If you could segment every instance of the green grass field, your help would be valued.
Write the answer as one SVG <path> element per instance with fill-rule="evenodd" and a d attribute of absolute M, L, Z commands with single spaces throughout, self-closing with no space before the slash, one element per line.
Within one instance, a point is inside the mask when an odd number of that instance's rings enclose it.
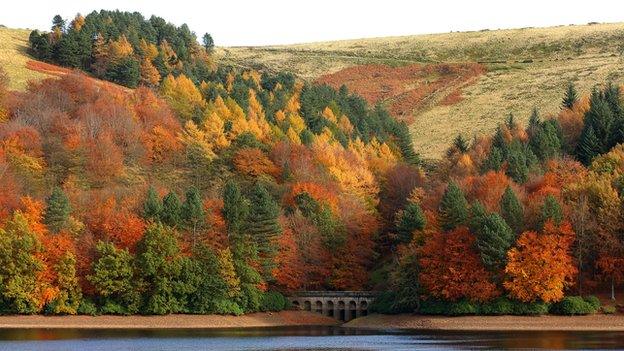
<path fill-rule="evenodd" d="M 451 107 L 433 103 L 429 108 L 414 111 L 414 122 L 411 128 L 417 150 L 426 158 L 439 158 L 458 132 L 468 136 L 493 130 L 511 112 L 521 121 L 527 121 L 533 107 L 537 107 L 544 116 L 558 111 L 563 92 L 569 80 L 574 82 L 582 93 L 588 93 L 593 86 L 611 80 L 618 84 L 624 82 L 624 23 L 482 31 L 365 39 L 292 45 L 287 46 L 218 48 L 217 53 L 221 61 L 232 65 L 274 71 L 287 70 L 307 80 L 313 80 L 324 74 L 336 72 L 349 66 L 374 63 L 388 64 L 393 66 L 416 63 L 467 62 L 482 62 L 489 70 L 473 84 L 462 89 L 464 99 Z"/>

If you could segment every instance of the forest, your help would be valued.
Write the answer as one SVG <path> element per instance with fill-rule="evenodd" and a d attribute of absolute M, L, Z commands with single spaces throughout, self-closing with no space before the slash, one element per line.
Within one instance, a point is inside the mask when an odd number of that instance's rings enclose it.
<path fill-rule="evenodd" d="M 0 313 L 92 314 L 245 313 L 289 308 L 284 295 L 301 290 L 372 290 L 380 292 L 374 308 L 382 313 L 494 314 L 584 313 L 600 305 L 590 294 L 617 290 L 624 282 L 624 224 L 622 200 L 624 184 L 624 113 L 620 88 L 608 82 L 584 96 L 570 83 L 558 114 L 544 117 L 535 109 L 527 126 L 520 126 L 511 114 L 492 135 L 458 136 L 442 161 L 423 162 L 415 151 L 407 125 L 394 119 L 382 105 L 371 106 L 347 89 L 307 83 L 287 73 L 272 74 L 221 66 L 212 59 L 213 38 L 205 34 L 203 47 L 186 25 L 176 27 L 155 16 L 147 20 L 137 13 L 99 11 L 69 22 L 56 15 L 49 33 L 32 32 L 30 39 L 32 54 L 40 60 L 72 68 L 75 72 L 31 83 L 24 92 L 7 91 L 5 77 L 0 80 Z"/>

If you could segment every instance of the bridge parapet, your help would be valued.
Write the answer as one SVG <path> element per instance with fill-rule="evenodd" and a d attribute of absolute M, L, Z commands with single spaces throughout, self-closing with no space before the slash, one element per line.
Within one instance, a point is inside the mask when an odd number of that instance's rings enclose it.
<path fill-rule="evenodd" d="M 303 310 L 315 312 L 341 320 L 346 321 L 362 316 L 367 315 L 369 306 L 374 300 L 376 293 L 371 291 L 305 291 L 294 293 L 288 298 L 295 307 Z"/>

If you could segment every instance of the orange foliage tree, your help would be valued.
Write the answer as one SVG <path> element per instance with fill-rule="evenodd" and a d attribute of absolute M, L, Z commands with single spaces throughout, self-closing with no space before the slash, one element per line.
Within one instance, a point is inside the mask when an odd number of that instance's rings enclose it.
<path fill-rule="evenodd" d="M 571 255 L 571 246 L 574 240 L 574 233 L 570 224 L 566 222 L 557 227 L 552 221 L 548 221 L 544 227 L 543 233 L 531 232 L 525 232 L 519 238 L 515 247 L 508 252 L 508 263 L 505 269 L 507 276 L 504 286 L 509 293 L 511 297 L 525 302 L 536 301 L 553 302 L 561 300 L 564 295 L 564 289 L 573 283 L 577 271 Z"/>
<path fill-rule="evenodd" d="M 420 264 L 422 269 L 419 275 L 420 281 L 430 296 L 453 301 L 463 298 L 478 301 L 485 301 L 497 296 L 499 292 L 495 284 L 491 282 L 490 275 L 482 264 L 480 256 L 475 250 L 475 238 L 466 227 L 459 227 L 449 232 L 437 232 L 426 242 L 421 251 Z"/>

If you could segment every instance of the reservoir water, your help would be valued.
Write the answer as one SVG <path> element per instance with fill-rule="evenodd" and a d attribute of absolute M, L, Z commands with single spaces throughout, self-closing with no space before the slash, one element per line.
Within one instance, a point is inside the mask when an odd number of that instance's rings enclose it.
<path fill-rule="evenodd" d="M 400 351 L 405 350 L 530 349 L 624 349 L 624 332 L 435 332 L 427 331 L 409 332 L 386 330 L 360 330 L 337 327 L 282 327 L 274 328 L 211 330 L 185 330 L 159 329 L 137 330 L 100 330 L 78 329 L 65 330 L 53 329 L 10 329 L 0 330 L 0 350 L 61 351 L 113 350 L 132 351 L 240 350 L 382 350 Z"/>

